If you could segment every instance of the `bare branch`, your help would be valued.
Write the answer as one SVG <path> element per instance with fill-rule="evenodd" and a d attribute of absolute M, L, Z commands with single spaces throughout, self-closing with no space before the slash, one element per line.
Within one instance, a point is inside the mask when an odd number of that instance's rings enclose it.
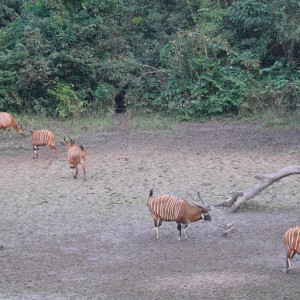
<path fill-rule="evenodd" d="M 131 82 L 136 80 L 140 80 L 141 78 L 150 74 L 153 74 L 161 72 L 162 71 L 156 70 L 158 71 L 153 71 L 147 72 L 142 75 L 138 77 L 134 77 L 131 81 Z"/>
<path fill-rule="evenodd" d="M 230 233 L 235 230 L 235 226 L 232 222 L 228 224 L 226 224 L 227 229 L 223 232 L 223 236 L 228 236 L 229 234 Z"/>
<path fill-rule="evenodd" d="M 147 75 L 145 74 L 158 73 L 162 73 L 167 74 L 169 73 L 161 69 L 159 69 L 149 65 L 137 63 L 136 61 L 133 61 L 121 56 L 119 56 L 121 59 L 131 64 L 145 68 L 151 69 L 155 71 L 149 72 L 148 72 L 142 75 L 143 76 Z M 138 79 L 141 77 L 136 78 Z"/>
<path fill-rule="evenodd" d="M 281 169 L 278 170 L 273 173 L 269 174 L 262 174 L 260 173 L 255 175 L 254 179 L 255 178 L 259 180 L 259 182 L 251 188 L 242 193 L 240 192 L 239 191 L 235 199 L 232 196 L 232 201 L 233 205 L 231 207 L 230 211 L 233 212 L 237 210 L 243 203 L 255 196 L 263 190 L 275 182 L 287 176 L 289 176 L 295 174 L 300 174 L 300 165 L 293 165 L 295 166 L 291 166 Z M 237 199 L 240 195 L 242 197 L 238 199 Z"/>
<path fill-rule="evenodd" d="M 238 197 L 243 196 L 243 192 L 239 191 L 236 192 L 229 198 L 225 200 L 225 201 L 215 205 L 213 206 L 217 207 L 231 207 L 235 201 L 236 201 Z"/>
<path fill-rule="evenodd" d="M 168 74 L 166 71 L 159 69 L 156 68 L 148 65 L 136 63 L 135 64 L 145 68 L 149 68 L 155 70 L 155 72 L 159 72 L 163 73 Z"/>

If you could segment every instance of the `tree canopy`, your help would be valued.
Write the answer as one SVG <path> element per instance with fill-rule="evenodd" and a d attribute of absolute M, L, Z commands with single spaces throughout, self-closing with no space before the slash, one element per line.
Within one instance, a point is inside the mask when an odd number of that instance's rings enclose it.
<path fill-rule="evenodd" d="M 109 110 L 114 107 L 114 97 L 125 88 L 127 101 L 133 109 L 177 115 L 185 119 L 198 118 L 209 115 L 248 113 L 272 107 L 285 111 L 295 110 L 299 107 L 300 85 L 300 2 L 296 0 L 216 0 L 165 0 L 161 1 L 127 0 L 2 0 L 0 6 L 0 110 L 24 111 L 54 116 L 71 117 L 85 112 Z"/>

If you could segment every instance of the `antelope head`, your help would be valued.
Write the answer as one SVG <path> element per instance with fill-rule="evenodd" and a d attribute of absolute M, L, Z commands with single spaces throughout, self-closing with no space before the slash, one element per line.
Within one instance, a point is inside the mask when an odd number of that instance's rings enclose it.
<path fill-rule="evenodd" d="M 75 142 L 76 141 L 72 140 L 68 135 L 69 140 L 68 142 L 65 138 L 65 137 L 64 135 L 64 140 L 60 142 L 61 144 L 67 147 L 68 150 L 71 146 L 73 146 Z"/>
<path fill-rule="evenodd" d="M 24 137 L 25 137 L 25 127 L 19 122 L 17 122 L 16 125 L 16 129 L 18 133 Z"/>
<path fill-rule="evenodd" d="M 206 203 L 200 196 L 200 194 L 198 191 L 198 197 L 200 201 L 205 205 L 203 206 L 201 205 L 192 200 L 191 201 L 193 204 L 199 208 L 201 213 L 203 216 L 203 220 L 210 221 L 211 221 L 211 217 L 209 213 L 209 212 L 211 209 Z M 191 198 L 193 198 L 192 196 Z"/>

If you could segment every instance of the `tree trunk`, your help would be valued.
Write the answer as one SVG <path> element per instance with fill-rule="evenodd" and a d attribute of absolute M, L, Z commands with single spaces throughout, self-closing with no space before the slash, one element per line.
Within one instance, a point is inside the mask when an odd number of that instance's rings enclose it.
<path fill-rule="evenodd" d="M 293 165 L 295 166 L 291 166 L 281 169 L 280 169 L 273 173 L 269 174 L 258 174 L 253 177 L 259 180 L 259 181 L 255 186 L 249 189 L 244 192 L 238 192 L 234 193 L 231 199 L 224 202 L 217 206 L 219 206 L 226 204 L 224 203 L 230 204 L 232 205 L 230 209 L 231 212 L 235 212 L 243 203 L 255 196 L 264 189 L 266 188 L 273 183 L 287 176 L 295 174 L 300 174 L 300 165 Z"/>

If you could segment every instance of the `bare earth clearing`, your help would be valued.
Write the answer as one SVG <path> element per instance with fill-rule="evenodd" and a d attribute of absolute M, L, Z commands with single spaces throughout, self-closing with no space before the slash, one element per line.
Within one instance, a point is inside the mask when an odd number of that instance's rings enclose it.
<path fill-rule="evenodd" d="M 87 182 L 83 181 L 82 169 L 75 181 L 67 164 L 65 149 L 57 142 L 60 158 L 55 160 L 49 148 L 41 148 L 38 159 L 32 160 L 30 136 L 23 138 L 13 132 L 11 140 L 8 134 L 1 132 L 0 157 L 1 178 L 0 201 L 0 299 L 175 299 L 299 299 L 300 257 L 292 259 L 292 274 L 285 274 L 285 251 L 282 241 L 283 233 L 291 226 L 300 225 L 300 177 L 296 175 L 287 177 L 269 187 L 236 213 L 230 213 L 225 209 L 214 209 L 211 214 L 214 221 L 191 223 L 188 228 L 189 240 L 179 242 L 175 223 L 162 223 L 161 238 L 156 240 L 152 219 L 146 205 L 150 188 L 154 188 L 154 194 L 170 194 L 189 199 L 189 193 L 196 197 L 197 190 L 209 204 L 213 205 L 223 201 L 236 191 L 251 187 L 255 182 L 254 175 L 259 172 L 271 173 L 278 169 L 299 163 L 300 129 L 262 129 L 253 124 L 215 122 L 202 124 L 181 124 L 168 131 L 152 132 L 130 131 L 125 123 L 108 132 L 98 132 L 96 136 L 89 136 L 89 132 L 82 132 L 74 138 L 85 146 L 87 153 Z M 237 229 L 226 237 L 222 236 L 225 224 L 233 221 Z"/>

